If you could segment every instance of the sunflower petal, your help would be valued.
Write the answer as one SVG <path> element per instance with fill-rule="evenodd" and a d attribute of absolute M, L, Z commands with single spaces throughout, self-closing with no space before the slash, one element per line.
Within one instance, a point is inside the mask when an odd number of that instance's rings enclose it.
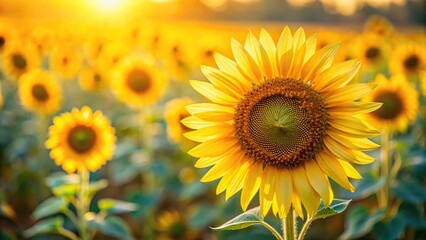
<path fill-rule="evenodd" d="M 339 45 L 338 44 L 334 44 L 326 47 L 315 53 L 304 65 L 302 71 L 302 80 L 306 82 L 313 79 L 315 75 L 316 76 L 321 72 L 330 67 L 330 66 L 333 61 L 334 57 L 336 54 L 339 47 Z"/>
<path fill-rule="evenodd" d="M 313 78 L 313 82 L 316 90 L 324 92 L 333 90 L 347 85 L 356 75 L 358 73 L 361 66 L 361 61 L 357 60 L 351 60 L 339 63 L 320 73 Z"/>
<path fill-rule="evenodd" d="M 277 49 L 273 40 L 269 33 L 264 29 L 262 28 L 260 32 L 260 35 L 259 40 L 267 55 L 269 59 L 269 61 L 271 65 L 272 75 L 274 76 L 278 76 L 278 68 L 276 54 Z"/>
<path fill-rule="evenodd" d="M 202 95 L 211 101 L 215 103 L 227 105 L 233 105 L 238 104 L 238 99 L 227 94 L 219 90 L 210 83 L 202 81 L 192 80 L 188 81 L 194 89 Z"/>
<path fill-rule="evenodd" d="M 331 203 L 333 199 L 330 193 L 330 184 L 327 177 L 324 174 L 324 173 L 318 165 L 315 160 L 310 160 L 312 161 L 307 161 L 305 164 L 306 174 L 309 181 L 309 182 L 314 189 L 321 197 L 324 203 L 325 208 L 326 207 Z"/>
<path fill-rule="evenodd" d="M 260 191 L 260 197 L 261 205 L 263 202 L 263 209 L 261 206 L 261 212 L 262 216 L 266 216 L 266 215 L 270 208 L 272 204 L 274 196 L 278 171 L 276 167 L 267 166 L 264 171 L 263 173 Z"/>
<path fill-rule="evenodd" d="M 376 85 L 372 84 L 366 84 L 361 83 L 357 84 L 353 84 L 345 86 L 335 90 L 335 91 L 328 92 L 323 94 L 325 103 L 327 108 L 330 107 L 343 103 L 347 102 L 351 102 L 355 100 L 360 99 L 364 97 L 372 91 Z"/>
<path fill-rule="evenodd" d="M 258 40 L 257 39 L 250 31 L 246 39 L 245 46 L 244 46 L 247 51 L 251 56 L 257 64 L 261 72 L 261 74 L 264 78 L 265 76 L 269 79 L 272 78 L 272 71 L 268 56 Z"/>
<path fill-rule="evenodd" d="M 249 170 L 250 162 L 248 161 L 244 161 L 239 167 L 237 173 L 234 177 L 233 179 L 228 186 L 226 192 L 226 200 L 227 200 L 236 193 L 243 187 L 244 181 L 247 176 L 248 168 Z"/>
<path fill-rule="evenodd" d="M 213 85 L 219 89 L 221 89 L 227 94 L 238 99 L 242 97 L 246 90 L 239 85 L 237 85 L 235 80 L 227 74 L 216 69 L 208 66 L 201 66 L 201 70 L 204 75 Z"/>
<path fill-rule="evenodd" d="M 279 170 L 279 175 L 277 179 L 276 186 L 276 199 L 279 209 L 279 214 L 280 218 L 285 218 L 285 217 L 288 213 L 290 209 L 292 198 L 293 189 L 291 179 L 291 177 L 288 170 L 284 168 Z"/>
<path fill-rule="evenodd" d="M 250 79 L 245 77 L 238 69 L 237 64 L 236 62 L 218 53 L 215 53 L 214 56 L 215 61 L 217 65 L 221 72 L 223 72 L 227 78 L 237 84 L 243 89 L 247 89 L 245 90 L 251 89 L 251 83 L 252 83 Z"/>
<path fill-rule="evenodd" d="M 307 211 L 310 216 L 311 216 L 315 213 L 318 208 L 320 204 L 320 201 L 319 196 L 315 191 L 309 182 L 306 175 L 307 175 L 306 171 L 305 171 L 304 167 L 296 167 L 290 171 L 293 181 L 292 181 L 300 199 Z"/>
<path fill-rule="evenodd" d="M 222 124 L 222 123 L 206 121 L 197 117 L 193 116 L 190 116 L 185 118 L 180 122 L 189 128 L 194 129 L 198 129 L 206 127 L 218 125 Z"/>
<path fill-rule="evenodd" d="M 231 135 L 235 131 L 233 126 L 231 125 L 227 125 L 223 124 L 225 125 L 221 125 L 209 127 L 204 128 L 193 131 L 187 132 L 183 134 L 185 137 L 193 141 L 198 142 L 204 142 L 218 138 L 223 138 Z"/>
<path fill-rule="evenodd" d="M 219 178 L 224 176 L 226 174 L 232 169 L 233 169 L 240 164 L 244 156 L 241 151 L 234 151 L 233 155 L 229 156 L 229 155 L 224 154 L 222 159 L 215 165 L 202 177 L 200 181 L 203 182 L 208 182 L 213 181 Z"/>
<path fill-rule="evenodd" d="M 241 71 L 242 74 L 246 76 L 253 82 L 258 84 L 261 82 L 262 78 L 259 68 L 255 62 L 249 54 L 236 39 L 231 39 L 231 46 L 234 57 L 237 64 L 237 68 Z"/>
<path fill-rule="evenodd" d="M 263 167 L 262 165 L 258 163 L 254 163 L 248 170 L 246 179 L 244 181 L 244 185 L 242 190 L 240 202 L 243 210 L 245 212 L 249 204 L 258 191 L 261 184 L 261 180 L 263 175 Z"/>
<path fill-rule="evenodd" d="M 200 158 L 203 157 L 212 157 L 221 155 L 225 152 L 232 148 L 236 147 L 237 143 L 238 140 L 234 137 L 229 137 L 227 138 L 223 138 L 213 139 L 202 143 L 191 149 L 191 150 L 187 152 L 192 156 Z"/>
<path fill-rule="evenodd" d="M 362 177 L 359 173 L 351 164 L 347 162 L 342 160 L 338 160 L 339 162 L 342 166 L 347 176 L 354 179 L 362 179 Z"/>
<path fill-rule="evenodd" d="M 343 168 L 339 162 L 335 157 L 330 154 L 325 152 L 320 153 L 316 155 L 316 160 L 318 164 L 322 170 L 325 174 L 333 179 L 333 180 L 346 189 L 352 192 L 356 189 L 352 186 L 352 185 L 347 178 L 347 176 Z"/>

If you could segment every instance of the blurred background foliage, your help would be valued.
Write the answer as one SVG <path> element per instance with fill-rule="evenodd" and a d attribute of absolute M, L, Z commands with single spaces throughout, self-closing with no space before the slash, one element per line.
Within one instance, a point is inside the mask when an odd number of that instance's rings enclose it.
<path fill-rule="evenodd" d="M 298 1 L 251 0 L 161 0 L 151 1 L 77 0 L 37 1 L 16 0 L 0 2 L 0 107 L 0 239 L 22 239 L 24 231 L 34 225 L 37 219 L 33 212 L 39 204 L 53 195 L 47 181 L 63 170 L 51 160 L 44 145 L 53 117 L 77 107 L 87 105 L 96 110 L 101 110 L 111 121 L 117 136 L 117 148 L 113 159 L 91 176 L 91 182 L 106 178 L 109 185 L 94 196 L 90 211 L 99 212 L 99 199 L 106 198 L 120 199 L 137 204 L 137 210 L 129 213 L 119 213 L 134 239 L 274 239 L 267 231 L 259 226 L 250 227 L 243 231 L 213 231 L 209 227 L 219 225 L 241 213 L 238 195 L 225 202 L 223 195 L 215 196 L 215 183 L 200 183 L 199 180 L 206 170 L 193 168 L 194 159 L 186 154 L 192 143 L 180 136 L 186 129 L 179 121 L 188 114 L 176 99 L 189 98 L 197 102 L 204 100 L 189 87 L 187 79 L 205 79 L 198 68 L 201 64 L 214 66 L 213 53 L 218 52 L 231 57 L 230 44 L 231 36 L 242 42 L 249 29 L 257 35 L 261 28 L 266 28 L 276 41 L 284 26 L 304 27 L 308 35 L 318 32 L 318 47 L 339 41 L 341 45 L 336 62 L 351 58 L 363 58 L 363 68 L 356 80 L 362 82 L 373 81 L 378 72 L 391 77 L 390 61 L 399 57 L 393 52 L 401 45 L 419 45 L 424 56 L 426 15 L 424 1 L 397 0 L 355 1 L 310 0 Z M 307 239 L 336 239 L 340 236 L 345 239 L 426 239 L 425 202 L 426 198 L 425 101 L 426 75 L 424 71 L 426 62 L 422 62 L 418 72 L 408 78 L 419 94 L 420 107 L 416 118 L 404 133 L 395 133 L 391 141 L 391 157 L 395 173 L 391 185 L 391 204 L 388 210 L 378 208 L 374 194 L 386 183 L 374 164 L 361 168 L 363 179 L 356 182 L 356 193 L 340 192 L 336 197 L 353 200 L 345 214 L 314 222 Z M 140 59 L 151 63 L 165 75 L 163 94 L 148 105 L 135 107 L 115 97 L 118 90 L 111 87 L 122 64 L 130 59 Z M 26 66 L 20 70 L 17 61 L 10 67 L 11 52 L 20 53 L 29 67 L 31 62 L 52 74 L 60 85 L 62 100 L 58 109 L 51 114 L 44 114 L 24 106 L 19 92 L 21 76 L 31 70 Z M 106 231 L 96 234 L 95 239 L 112 239 L 118 236 Z M 381 52 L 379 60 L 369 58 L 367 53 L 372 47 Z M 69 220 L 58 210 L 61 219 L 49 224 L 61 223 L 70 227 Z M 279 230 L 279 220 L 269 216 L 266 220 Z M 55 235 L 46 235 L 32 239 L 59 239 Z M 380 149 L 368 153 L 380 160 Z M 387 18 L 370 17 L 374 14 L 379 14 Z M 259 205 L 254 201 L 251 206 Z"/>

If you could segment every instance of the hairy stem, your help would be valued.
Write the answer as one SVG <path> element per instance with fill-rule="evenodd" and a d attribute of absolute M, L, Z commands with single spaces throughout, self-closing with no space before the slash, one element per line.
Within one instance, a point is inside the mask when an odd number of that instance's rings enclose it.
<path fill-rule="evenodd" d="M 286 218 L 282 219 L 283 236 L 285 240 L 295 240 L 296 238 L 296 224 L 293 208 L 290 208 L 290 210 Z"/>

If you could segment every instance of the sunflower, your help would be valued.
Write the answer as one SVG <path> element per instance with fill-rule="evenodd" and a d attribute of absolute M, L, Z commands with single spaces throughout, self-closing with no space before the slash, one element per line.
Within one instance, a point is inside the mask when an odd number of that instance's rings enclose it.
<path fill-rule="evenodd" d="M 190 240 L 197 239 L 197 232 L 189 228 L 188 222 L 179 212 L 175 210 L 165 211 L 159 214 L 157 221 L 156 228 L 159 233 L 158 240 Z"/>
<path fill-rule="evenodd" d="M 384 17 L 377 15 L 371 15 L 367 20 L 364 25 L 364 31 L 368 33 L 373 33 L 386 38 L 391 36 L 393 32 L 393 27 L 389 20 Z"/>
<path fill-rule="evenodd" d="M 51 158 L 54 159 L 57 165 L 61 165 L 64 170 L 69 173 L 73 173 L 78 169 L 83 167 L 94 172 L 112 158 L 115 147 L 116 136 L 114 135 L 115 131 L 111 126 L 109 120 L 99 111 L 93 112 L 89 107 L 85 106 L 79 110 L 75 108 L 70 112 L 65 113 L 60 116 L 53 119 L 53 124 L 49 129 L 49 137 L 45 144 L 46 147 L 51 150 L 50 153 Z"/>
<path fill-rule="evenodd" d="M 140 59 L 132 58 L 130 59 L 126 59 L 114 72 L 111 81 L 111 86 L 118 100 L 123 102 L 134 108 L 140 108 L 144 106 L 153 104 L 161 98 L 166 88 L 166 79 L 162 72 L 155 66 Z"/>
<path fill-rule="evenodd" d="M 355 56 L 361 60 L 364 68 L 369 71 L 376 71 L 386 66 L 388 57 L 390 51 L 389 44 L 382 38 L 375 35 L 369 34 L 365 34 L 360 37 L 359 41 L 354 44 L 356 45 Z"/>
<path fill-rule="evenodd" d="M 189 114 L 185 107 L 187 105 L 193 103 L 193 100 L 189 98 L 179 98 L 168 101 L 166 105 L 164 114 L 164 118 L 167 124 L 167 128 L 168 138 L 174 142 L 179 143 L 190 146 L 193 142 L 188 140 L 187 138 L 184 138 L 182 134 L 192 130 L 187 127 L 180 122 L 184 119 L 189 116 Z"/>
<path fill-rule="evenodd" d="M 191 116 L 182 120 L 185 125 L 195 130 L 185 134 L 189 139 L 202 143 L 187 152 L 193 156 L 199 158 L 195 166 L 201 168 L 213 166 L 200 181 L 207 182 L 221 178 L 217 188 L 217 194 L 226 191 L 226 200 L 241 189 L 241 205 L 244 211 L 258 191 L 262 216 L 265 216 L 271 208 L 273 213 L 281 218 L 285 217 L 291 208 L 295 209 L 299 216 L 303 217 L 302 204 L 309 215 L 313 215 L 319 207 L 321 197 L 327 207 L 333 199 L 333 193 L 328 178 L 329 177 L 346 189 L 355 191 L 348 178 L 360 178 L 359 174 L 350 163 L 363 164 L 371 163 L 374 159 L 361 151 L 378 147 L 366 137 L 376 136 L 380 132 L 362 121 L 357 115 L 376 110 L 380 103 L 361 103 L 356 101 L 372 91 L 373 86 L 369 84 L 348 84 L 360 68 L 360 61 L 352 60 L 333 65 L 333 59 L 338 48 L 337 44 L 328 46 L 316 52 L 316 34 L 306 39 L 303 28 L 299 28 L 294 35 L 285 27 L 276 46 L 268 32 L 262 29 L 258 40 L 251 32 L 247 37 L 244 47 L 234 39 L 230 41 L 235 61 L 218 54 L 214 55 L 219 69 L 202 66 L 202 71 L 210 82 L 193 80 L 189 82 L 193 88 L 214 103 L 199 103 L 188 105 L 187 109 Z"/>
<path fill-rule="evenodd" d="M 417 77 L 421 71 L 426 69 L 426 51 L 424 46 L 420 44 L 410 43 L 409 43 L 395 47 L 391 54 L 389 63 L 389 67 L 392 74 L 403 74 L 410 78 L 413 77 Z"/>
<path fill-rule="evenodd" d="M 404 132 L 407 128 L 408 124 L 414 121 L 417 115 L 419 105 L 418 100 L 418 94 L 414 87 L 407 82 L 405 76 L 401 75 L 394 75 L 388 80 L 383 74 L 378 74 L 374 82 L 379 85 L 370 95 L 364 98 L 364 101 L 369 102 L 371 101 L 376 102 L 382 102 L 383 104 L 380 108 L 375 111 L 371 112 L 365 116 L 373 126 L 385 130 Z"/>
<path fill-rule="evenodd" d="M 4 51 L 3 56 L 3 65 L 4 71 L 6 75 L 13 79 L 18 79 L 23 73 L 27 72 L 32 69 L 39 67 L 41 59 L 37 49 L 34 44 L 28 41 L 26 42 L 19 42 L 18 39 L 7 45 Z"/>
<path fill-rule="evenodd" d="M 36 112 L 40 114 L 47 115 L 51 114 L 57 111 L 61 105 L 62 95 L 61 87 L 55 78 L 50 72 L 39 69 L 34 69 L 29 72 L 22 75 L 19 82 L 19 96 L 22 104 L 25 109 Z"/>
<path fill-rule="evenodd" d="M 82 89 L 88 91 L 98 91 L 104 89 L 108 84 L 108 80 L 103 71 L 99 68 L 95 66 L 90 66 L 92 67 L 87 67 L 81 71 L 79 78 L 79 84 Z"/>
<path fill-rule="evenodd" d="M 63 43 L 63 44 L 58 43 L 53 49 L 50 58 L 50 67 L 57 72 L 61 74 L 64 79 L 69 80 L 73 79 L 81 68 L 83 61 L 82 55 L 76 47 L 70 44 Z"/>

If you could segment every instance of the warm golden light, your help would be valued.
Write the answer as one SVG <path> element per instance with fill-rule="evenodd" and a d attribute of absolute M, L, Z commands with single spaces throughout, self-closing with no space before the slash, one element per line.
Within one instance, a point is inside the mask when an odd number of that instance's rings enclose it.
<path fill-rule="evenodd" d="M 96 6 L 97 7 L 98 7 L 103 11 L 109 12 L 117 10 L 124 2 L 123 0 L 95 0 Z"/>

